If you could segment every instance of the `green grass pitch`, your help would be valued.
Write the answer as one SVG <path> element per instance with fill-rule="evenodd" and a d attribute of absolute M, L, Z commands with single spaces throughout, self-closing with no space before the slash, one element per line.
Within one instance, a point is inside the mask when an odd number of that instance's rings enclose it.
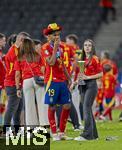
<path fill-rule="evenodd" d="M 120 110 L 114 110 L 113 113 L 113 120 L 112 122 L 108 121 L 104 122 L 97 122 L 97 127 L 99 135 L 99 139 L 98 140 L 86 141 L 79 142 L 71 140 L 72 141 L 57 141 L 55 142 L 51 141 L 51 150 L 122 150 L 122 122 L 119 122 L 119 116 Z M 72 128 L 72 125 L 68 123 L 67 128 L 67 132 L 68 136 L 73 137 L 79 136 L 80 132 L 74 132 Z M 113 139 L 108 141 L 108 140 L 105 139 L 108 137 L 113 137 Z"/>

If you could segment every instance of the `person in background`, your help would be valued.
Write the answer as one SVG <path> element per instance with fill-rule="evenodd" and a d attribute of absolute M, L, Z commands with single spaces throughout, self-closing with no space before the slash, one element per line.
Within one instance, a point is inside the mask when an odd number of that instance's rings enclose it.
<path fill-rule="evenodd" d="M 6 36 L 4 34 L 0 33 L 0 57 L 3 57 L 4 56 L 3 51 L 5 47 L 6 43 Z"/>
<path fill-rule="evenodd" d="M 75 138 L 74 140 L 78 141 L 93 140 L 98 138 L 98 135 L 95 121 L 93 115 L 92 110 L 92 106 L 94 101 L 97 94 L 97 86 L 96 79 L 101 78 L 103 74 L 102 70 L 102 66 L 101 66 L 99 58 L 96 55 L 95 51 L 95 47 L 94 42 L 90 39 L 88 39 L 84 41 L 82 52 L 82 56 L 81 60 L 85 61 L 84 68 L 85 66 L 85 69 L 83 73 L 80 72 L 79 76 L 79 80 L 84 80 L 85 84 L 83 85 L 79 85 L 80 90 L 81 88 L 81 93 L 80 93 L 83 100 L 83 106 L 84 124 L 84 128 L 83 133 L 80 134 L 80 136 Z"/>
<path fill-rule="evenodd" d="M 0 33 L 0 124 L 3 124 L 3 115 L 2 114 L 4 113 L 5 109 L 5 104 L 3 96 L 2 92 L 3 93 L 5 93 L 4 88 L 4 81 L 6 72 L 5 65 L 5 55 L 3 54 L 4 48 L 6 44 L 6 38 L 4 34 Z"/>
<path fill-rule="evenodd" d="M 110 55 L 108 51 L 102 51 L 101 54 L 101 64 L 104 69 L 104 65 L 108 64 L 109 65 L 111 66 L 113 75 L 114 75 L 117 80 L 118 74 L 118 68 L 116 64 L 112 59 L 111 61 Z M 104 73 L 104 72 L 103 71 L 103 73 Z"/>
<path fill-rule="evenodd" d="M 0 33 L 0 100 L 1 98 L 1 92 L 4 87 L 4 85 L 5 73 L 6 73 L 4 60 L 5 56 L 3 53 L 4 48 L 6 44 L 6 38 L 4 34 Z"/>
<path fill-rule="evenodd" d="M 78 39 L 77 35 L 73 34 L 68 34 L 70 35 L 67 35 L 65 39 L 67 44 L 73 47 L 74 51 L 79 50 L 80 49 L 78 45 Z"/>
<path fill-rule="evenodd" d="M 38 39 L 33 39 L 35 45 L 35 49 L 38 54 L 40 55 L 41 54 L 41 50 L 42 42 Z"/>
<path fill-rule="evenodd" d="M 112 73 L 112 69 L 111 65 L 107 64 L 103 67 L 105 73 L 104 74 L 102 79 L 103 81 L 104 96 L 105 98 L 105 109 L 103 113 L 101 114 L 99 118 L 102 120 L 103 120 L 107 119 L 105 118 L 108 114 L 109 119 L 112 121 L 112 109 L 114 105 L 115 101 L 114 95 L 115 97 L 115 91 L 116 81 L 115 77 Z"/>
<path fill-rule="evenodd" d="M 10 48 L 15 42 L 16 42 L 17 34 L 11 34 L 8 38 L 7 42 Z"/>
<path fill-rule="evenodd" d="M 3 64 L 5 69 L 5 55 L 3 51 L 5 50 L 6 42 L 6 36 L 4 34 L 0 33 L 0 60 Z"/>
<path fill-rule="evenodd" d="M 22 98 L 18 98 L 17 95 L 17 91 L 15 83 L 15 74 L 14 65 L 17 59 L 17 56 L 21 46 L 24 38 L 31 35 L 27 34 L 29 33 L 24 32 L 20 32 L 17 36 L 16 41 L 10 48 L 7 53 L 5 57 L 6 72 L 5 81 L 4 79 L 4 84 L 8 98 L 8 102 L 5 114 L 4 120 L 3 135 L 4 135 L 6 131 L 6 127 L 11 125 L 11 122 L 13 118 L 13 123 L 15 127 L 15 132 L 18 132 L 18 128 L 20 125 L 20 117 L 23 104 L 23 102 Z"/>
<path fill-rule="evenodd" d="M 103 21 L 108 24 L 109 22 L 108 17 L 110 10 L 112 13 L 112 20 L 116 20 L 116 8 L 114 6 L 114 2 L 113 1 L 115 0 L 101 0 L 100 2 L 100 6 L 103 8 L 103 12 L 102 17 Z"/>

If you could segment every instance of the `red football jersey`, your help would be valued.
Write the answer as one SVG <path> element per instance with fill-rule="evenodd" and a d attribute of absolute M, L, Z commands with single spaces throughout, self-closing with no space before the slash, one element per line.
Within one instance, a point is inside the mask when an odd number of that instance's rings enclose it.
<path fill-rule="evenodd" d="M 114 74 L 113 76 L 111 73 L 106 73 L 103 77 L 102 79 L 103 81 L 104 95 L 106 98 L 112 98 L 115 94 L 116 78 L 115 80 Z"/>
<path fill-rule="evenodd" d="M 75 54 L 77 52 L 75 51 L 80 49 L 78 45 L 74 44 L 70 45 L 69 45 L 72 49 Z"/>
<path fill-rule="evenodd" d="M 74 61 L 74 57 L 75 53 L 73 47 L 66 44 L 67 43 L 61 42 L 61 46 L 63 51 L 63 60 L 69 74 L 71 74 L 73 62 Z"/>
<path fill-rule="evenodd" d="M 113 5 L 112 0 L 101 0 L 100 2 L 100 6 L 111 8 Z"/>
<path fill-rule="evenodd" d="M 14 64 L 17 59 L 18 52 L 18 48 L 14 45 L 12 45 L 9 50 L 5 57 L 6 72 L 6 74 L 4 84 L 6 86 L 15 86 L 15 75 Z"/>
<path fill-rule="evenodd" d="M 67 45 L 69 46 L 71 50 L 70 50 L 72 53 L 72 58 L 70 60 L 70 64 L 71 64 L 69 68 L 70 68 L 70 74 L 74 73 L 74 79 L 72 80 L 76 81 L 78 74 L 80 70 L 78 65 L 76 63 L 74 67 L 73 65 L 74 61 L 74 57 L 77 53 L 75 52 L 78 50 L 80 50 L 79 46 L 75 44 L 69 44 L 71 45 Z"/>
<path fill-rule="evenodd" d="M 84 74 L 88 76 L 97 74 L 98 73 L 102 72 L 102 67 L 100 63 L 99 58 L 96 56 L 94 54 L 88 66 L 87 65 L 89 60 L 87 59 L 85 59 L 85 63 L 86 67 L 84 73 Z"/>
<path fill-rule="evenodd" d="M 5 75 L 6 71 L 4 66 L 2 60 L 0 60 L 0 89 L 4 87 L 4 83 Z"/>
<path fill-rule="evenodd" d="M 49 44 L 51 43 L 47 43 L 43 45 L 42 48 L 41 53 L 42 51 L 42 56 L 44 59 L 46 65 L 45 76 L 44 74 L 45 79 L 45 83 L 47 83 L 50 79 L 50 81 L 59 82 L 64 82 L 66 79 L 64 72 L 64 70 L 61 59 L 63 59 L 63 46 L 61 45 L 59 46 L 61 54 L 60 58 L 56 59 L 56 61 L 54 65 L 53 66 L 49 65 L 46 61 L 46 58 L 52 55 L 53 49 L 53 47 Z"/>

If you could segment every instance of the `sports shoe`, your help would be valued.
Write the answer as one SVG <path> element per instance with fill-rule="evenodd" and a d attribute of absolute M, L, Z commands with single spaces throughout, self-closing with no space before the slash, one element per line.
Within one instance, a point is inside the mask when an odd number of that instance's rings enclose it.
<path fill-rule="evenodd" d="M 60 131 L 59 135 L 61 140 L 73 140 L 73 138 L 71 137 L 66 136 L 65 133 L 61 133 Z"/>
<path fill-rule="evenodd" d="M 75 133 L 76 132 L 81 130 L 78 128 L 74 128 Z"/>
<path fill-rule="evenodd" d="M 102 114 L 101 116 L 100 114 L 99 119 L 105 121 L 106 119 Z"/>
<path fill-rule="evenodd" d="M 84 129 L 84 126 L 82 125 L 78 126 L 80 127 L 76 127 L 75 126 L 74 131 L 79 131 Z"/>
<path fill-rule="evenodd" d="M 79 137 L 75 137 L 74 140 L 77 141 L 86 141 L 88 140 L 81 136 L 77 136 Z"/>
<path fill-rule="evenodd" d="M 83 127 L 85 126 L 81 125 L 79 127 L 80 130 L 83 130 L 85 128 Z"/>
<path fill-rule="evenodd" d="M 122 122 L 122 117 L 121 118 L 120 116 L 119 121 Z"/>
<path fill-rule="evenodd" d="M 61 140 L 59 135 L 56 133 L 57 134 L 52 134 L 52 140 L 55 141 L 60 141 Z"/>

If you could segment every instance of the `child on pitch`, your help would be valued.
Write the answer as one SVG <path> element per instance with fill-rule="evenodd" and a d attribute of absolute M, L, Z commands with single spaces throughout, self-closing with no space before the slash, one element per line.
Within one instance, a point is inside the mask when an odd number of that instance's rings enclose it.
<path fill-rule="evenodd" d="M 109 120 L 112 120 L 112 111 L 115 101 L 115 91 L 116 81 L 115 77 L 111 71 L 112 71 L 112 67 L 108 64 L 107 64 L 103 67 L 105 74 L 103 76 L 103 84 L 104 92 L 105 102 L 104 106 L 105 104 L 105 109 L 103 113 L 101 114 L 99 118 L 102 120 L 105 120 L 107 115 L 109 118 Z"/>

